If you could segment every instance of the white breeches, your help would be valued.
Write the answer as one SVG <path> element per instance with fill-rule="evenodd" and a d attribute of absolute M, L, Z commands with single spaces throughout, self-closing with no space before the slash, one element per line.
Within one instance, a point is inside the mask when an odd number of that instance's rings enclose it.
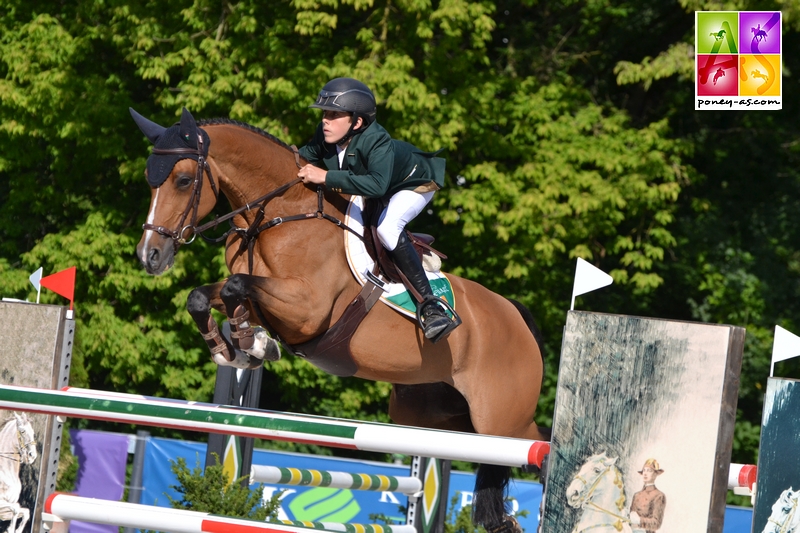
<path fill-rule="evenodd" d="M 378 238 L 387 250 L 393 251 L 397 245 L 398 239 L 407 224 L 421 213 L 421 212 L 434 196 L 435 191 L 420 193 L 408 190 L 403 190 L 394 194 L 389 200 L 388 206 L 382 212 L 377 229 Z"/>

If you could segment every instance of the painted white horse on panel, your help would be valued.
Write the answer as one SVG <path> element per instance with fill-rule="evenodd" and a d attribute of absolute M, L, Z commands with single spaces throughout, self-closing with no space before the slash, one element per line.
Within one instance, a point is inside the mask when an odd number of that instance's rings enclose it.
<path fill-rule="evenodd" d="M 631 533 L 630 521 L 625 505 L 626 499 L 622 474 L 616 466 L 617 457 L 611 458 L 604 453 L 590 456 L 573 478 L 566 491 L 567 502 L 571 507 L 583 509 L 578 522 L 573 529 L 573 533 L 588 531 L 595 533 L 611 532 L 616 533 L 622 532 Z"/>
<path fill-rule="evenodd" d="M 19 473 L 21 464 L 32 464 L 38 457 L 34 432 L 30 421 L 25 413 L 14 413 L 14 419 L 8 420 L 0 430 L 0 520 L 11 521 L 4 533 L 21 533 L 30 518 L 30 510 L 19 505 L 19 499 L 22 487 L 20 482 Z"/>
<path fill-rule="evenodd" d="M 762 533 L 800 533 L 800 512 L 798 512 L 798 500 L 800 497 L 800 490 L 794 492 L 791 487 L 783 491 L 777 501 L 772 505 L 772 512 Z"/>

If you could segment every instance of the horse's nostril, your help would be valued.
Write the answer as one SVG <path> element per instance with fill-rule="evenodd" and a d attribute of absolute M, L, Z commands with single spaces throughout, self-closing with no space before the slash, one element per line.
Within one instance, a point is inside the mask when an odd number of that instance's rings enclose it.
<path fill-rule="evenodd" d="M 149 251 L 148 258 L 148 264 L 152 267 L 156 267 L 159 263 L 160 258 L 160 254 L 158 249 L 154 248 Z"/>

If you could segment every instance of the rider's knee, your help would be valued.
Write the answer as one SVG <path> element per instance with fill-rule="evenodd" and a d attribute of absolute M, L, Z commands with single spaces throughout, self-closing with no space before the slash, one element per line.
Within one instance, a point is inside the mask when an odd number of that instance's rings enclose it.
<path fill-rule="evenodd" d="M 386 249 L 393 250 L 397 245 L 399 237 L 404 228 L 395 221 L 387 223 L 381 223 L 377 228 L 378 238 Z"/>

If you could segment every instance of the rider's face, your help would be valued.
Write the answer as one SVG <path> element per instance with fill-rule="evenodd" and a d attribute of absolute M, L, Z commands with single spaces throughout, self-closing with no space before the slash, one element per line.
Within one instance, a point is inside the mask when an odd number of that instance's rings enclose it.
<path fill-rule="evenodd" d="M 346 112 L 325 110 L 323 114 L 322 122 L 324 138 L 326 143 L 334 144 L 340 141 L 349 131 L 352 120 L 352 114 Z"/>
<path fill-rule="evenodd" d="M 644 483 L 654 483 L 657 476 L 653 468 L 647 466 L 642 469 L 642 475 Z"/>

